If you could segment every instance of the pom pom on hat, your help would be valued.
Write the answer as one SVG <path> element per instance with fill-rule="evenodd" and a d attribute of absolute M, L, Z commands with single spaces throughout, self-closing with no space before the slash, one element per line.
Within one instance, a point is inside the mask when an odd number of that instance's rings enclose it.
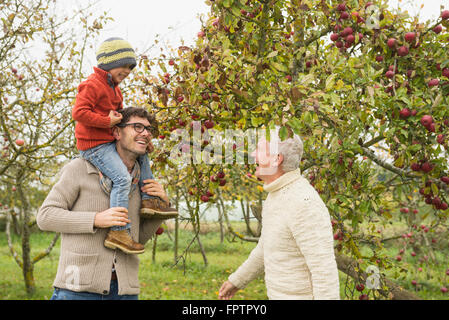
<path fill-rule="evenodd" d="M 136 56 L 135 52 L 130 43 L 123 39 L 118 37 L 114 37 L 106 40 L 101 44 L 97 51 L 97 57 L 98 68 L 108 71 L 112 69 L 125 66 L 130 65 L 132 70 L 136 65 Z"/>

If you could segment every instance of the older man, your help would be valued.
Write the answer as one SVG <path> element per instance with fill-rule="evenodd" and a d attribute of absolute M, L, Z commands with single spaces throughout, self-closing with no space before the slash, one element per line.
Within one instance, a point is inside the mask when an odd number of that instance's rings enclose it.
<path fill-rule="evenodd" d="M 221 287 L 219 291 L 219 299 L 231 299 L 238 290 L 243 288 L 253 279 L 265 272 L 265 282 L 269 299 L 339 299 L 339 282 L 338 273 L 333 246 L 333 237 L 330 216 L 325 205 L 316 191 L 301 174 L 299 166 L 303 151 L 303 145 L 301 139 L 296 135 L 281 142 L 276 131 L 269 143 L 266 139 L 260 139 L 256 149 L 252 154 L 255 159 L 257 167 L 255 175 L 264 182 L 264 189 L 269 193 L 264 203 L 262 213 L 262 229 L 261 236 L 257 245 L 248 258 L 228 279 Z"/>
<path fill-rule="evenodd" d="M 118 207 L 109 208 L 108 179 L 102 178 L 97 169 L 86 160 L 78 158 L 69 162 L 62 170 L 61 176 L 46 198 L 37 215 L 37 224 L 42 230 L 62 233 L 58 270 L 53 284 L 55 288 L 52 300 L 93 300 L 138 299 L 139 283 L 138 277 L 139 258 L 135 255 L 125 253 L 119 250 L 108 249 L 103 245 L 109 226 L 122 226 L 132 221 L 131 235 L 134 240 L 142 245 L 146 243 L 159 227 L 164 219 L 143 220 L 139 214 L 141 198 L 137 185 L 139 178 L 139 155 L 145 154 L 148 145 L 151 141 L 151 128 L 156 124 L 154 118 L 143 108 L 127 108 L 121 111 L 123 117 L 120 127 L 113 129 L 116 140 L 116 150 L 133 178 L 134 183 L 130 194 L 128 210 Z M 159 197 L 168 204 L 168 198 L 162 186 L 154 180 L 146 180 L 142 191 Z"/>

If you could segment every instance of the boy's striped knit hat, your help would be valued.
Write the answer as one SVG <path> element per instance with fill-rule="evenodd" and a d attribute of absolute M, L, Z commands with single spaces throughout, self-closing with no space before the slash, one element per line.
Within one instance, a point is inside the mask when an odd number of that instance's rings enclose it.
<path fill-rule="evenodd" d="M 131 46 L 130 43 L 121 38 L 114 37 L 106 40 L 101 44 L 97 51 L 97 57 L 98 68 L 108 71 L 115 68 L 122 67 L 127 65 L 131 65 L 132 70 L 136 65 L 136 56 L 134 50 Z"/>

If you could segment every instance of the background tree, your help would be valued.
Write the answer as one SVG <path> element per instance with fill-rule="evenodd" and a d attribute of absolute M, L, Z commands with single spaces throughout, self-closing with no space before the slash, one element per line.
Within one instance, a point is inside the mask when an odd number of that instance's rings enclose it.
<path fill-rule="evenodd" d="M 61 162 L 73 155 L 74 147 L 73 123 L 71 119 L 71 106 L 76 93 L 77 86 L 83 77 L 81 69 L 84 57 L 84 52 L 107 19 L 104 15 L 94 18 L 89 11 L 89 6 L 78 10 L 70 16 L 57 15 L 58 8 L 55 0 L 25 1 L 6 0 L 0 3 L 2 26 L 0 33 L 0 124 L 1 135 L 0 172 L 2 198 L 7 201 L 7 206 L 16 211 L 6 210 L 8 220 L 7 233 L 10 251 L 18 265 L 22 268 L 27 292 L 32 293 L 34 289 L 33 265 L 48 254 L 55 244 L 58 236 L 57 234 L 46 250 L 32 258 L 30 244 L 30 229 L 35 222 L 34 217 L 35 211 L 40 205 L 37 200 L 42 200 L 39 191 L 53 183 L 52 177 L 59 171 Z M 10 221 L 15 221 L 16 228 L 21 238 L 21 253 L 16 250 L 11 238 Z M 82 40 L 78 42 L 80 32 L 82 30 Z"/>
<path fill-rule="evenodd" d="M 305 150 L 301 168 L 325 201 L 332 215 L 339 269 L 353 277 L 358 291 L 371 275 L 363 270 L 373 265 L 381 284 L 368 293 L 373 298 L 416 298 L 385 278 L 385 270 L 396 270 L 398 280 L 405 268 L 400 259 L 387 255 L 379 228 L 399 219 L 401 204 L 413 198 L 420 210 L 414 217 L 416 225 L 425 220 L 430 233 L 447 232 L 447 186 L 448 180 L 447 153 L 449 75 L 448 44 L 449 11 L 435 8 L 441 15 L 436 21 L 420 21 L 404 12 L 395 12 L 389 9 L 387 1 L 261 0 L 216 0 L 208 2 L 212 10 L 200 29 L 195 47 L 182 46 L 153 60 L 143 60 L 135 79 L 141 86 L 135 98 L 156 112 L 162 123 L 161 138 L 167 151 L 179 146 L 181 152 L 191 152 L 195 147 L 204 150 L 207 144 L 182 144 L 179 140 L 167 138 L 178 129 L 192 130 L 195 121 L 201 121 L 203 131 L 232 129 L 269 128 L 280 124 L 280 136 L 283 140 L 294 132 L 302 137 Z M 210 187 L 210 179 L 223 165 L 205 165 L 193 167 L 187 163 L 183 168 L 189 184 L 205 201 Z M 156 165 L 161 172 L 170 161 L 168 151 L 158 153 Z M 364 240 L 372 243 L 369 251 L 360 249 Z M 254 168 L 242 168 L 242 176 Z M 361 300 L 369 297 L 362 292 Z"/>

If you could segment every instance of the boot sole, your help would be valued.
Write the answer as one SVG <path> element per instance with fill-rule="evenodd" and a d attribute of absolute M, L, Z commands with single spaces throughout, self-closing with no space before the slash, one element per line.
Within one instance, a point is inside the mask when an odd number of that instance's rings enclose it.
<path fill-rule="evenodd" d="M 143 218 L 150 219 L 166 219 L 177 218 L 178 216 L 177 214 L 175 215 L 160 214 L 156 213 L 148 214 L 150 213 L 146 213 L 142 214 L 141 212 L 140 216 Z"/>
<path fill-rule="evenodd" d="M 124 252 L 128 254 L 140 254 L 145 252 L 145 249 L 141 250 L 130 250 L 123 246 L 119 244 L 117 244 L 113 242 L 107 241 L 105 239 L 104 246 L 110 249 L 119 249 Z"/>
<path fill-rule="evenodd" d="M 147 218 L 164 218 L 166 219 L 175 218 L 179 216 L 178 212 L 173 212 L 169 213 L 158 211 L 153 209 L 143 208 L 145 209 L 141 209 L 140 214 L 142 217 Z"/>

